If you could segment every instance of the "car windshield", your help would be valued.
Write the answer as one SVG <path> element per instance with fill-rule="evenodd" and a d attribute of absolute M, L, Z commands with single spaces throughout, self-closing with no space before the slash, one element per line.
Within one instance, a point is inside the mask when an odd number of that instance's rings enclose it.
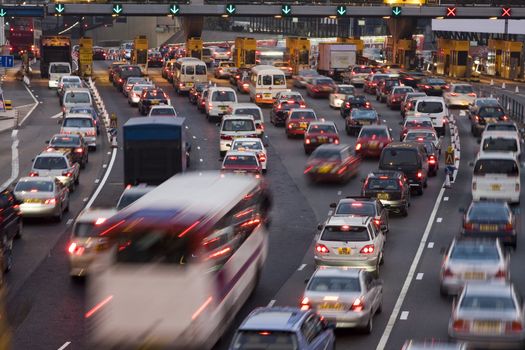
<path fill-rule="evenodd" d="M 426 113 L 439 113 L 443 112 L 443 103 L 440 101 L 423 101 L 417 104 L 417 112 Z"/>
<path fill-rule="evenodd" d="M 55 136 L 50 140 L 49 145 L 55 147 L 75 147 L 80 145 L 80 138 L 77 136 Z"/>
<path fill-rule="evenodd" d="M 456 93 L 460 93 L 465 94 L 472 93 L 473 91 L 473 87 L 469 85 L 458 85 L 454 87 L 453 91 Z"/>
<path fill-rule="evenodd" d="M 501 117 L 505 115 L 505 111 L 500 107 L 481 107 L 478 113 L 479 117 L 484 118 L 497 118 Z"/>
<path fill-rule="evenodd" d="M 63 127 L 74 128 L 88 128 L 93 127 L 93 120 L 90 118 L 66 118 L 63 123 Z"/>
<path fill-rule="evenodd" d="M 513 152 L 517 152 L 517 143 L 516 139 L 512 138 L 493 138 L 492 137 L 484 139 L 482 146 L 482 151 L 494 151 Z"/>
<path fill-rule="evenodd" d="M 354 87 L 342 86 L 344 87 L 339 86 L 338 89 L 338 93 L 347 95 L 351 95 L 354 94 L 355 90 L 355 88 Z"/>
<path fill-rule="evenodd" d="M 253 108 L 237 108 L 239 109 L 235 109 L 234 114 L 237 115 L 249 115 L 253 116 L 254 120 L 261 120 L 260 110 Z"/>
<path fill-rule="evenodd" d="M 322 125 L 310 124 L 310 125 L 307 132 L 310 133 L 337 133 L 337 131 L 335 125 Z"/>
<path fill-rule="evenodd" d="M 363 109 L 353 109 L 351 113 L 351 118 L 354 119 L 360 119 L 373 120 L 377 119 L 377 113 L 375 110 Z"/>
<path fill-rule="evenodd" d="M 261 330 L 263 331 L 239 331 L 235 337 L 232 349 L 239 350 L 245 349 L 262 350 L 298 350 L 298 342 L 295 334 L 291 332 Z"/>
<path fill-rule="evenodd" d="M 297 120 L 302 119 L 315 120 L 316 118 L 315 113 L 312 111 L 294 111 L 296 112 L 292 112 L 289 117 L 290 120 Z"/>
<path fill-rule="evenodd" d="M 255 131 L 255 127 L 253 121 L 248 119 L 228 119 L 223 122 L 222 131 L 230 132 L 247 131 Z"/>
<path fill-rule="evenodd" d="M 144 196 L 147 192 L 129 191 L 125 191 L 120 198 L 118 203 L 117 204 L 117 210 L 120 210 L 128 206 L 133 203 L 140 198 Z"/>
<path fill-rule="evenodd" d="M 329 161 L 341 161 L 341 155 L 339 151 L 340 150 L 334 150 L 328 149 L 318 148 L 313 152 L 312 157 L 312 159 L 317 159 Z"/>
<path fill-rule="evenodd" d="M 314 276 L 311 280 L 306 289 L 309 291 L 318 292 L 346 292 L 344 293 L 360 292 L 361 288 L 360 281 L 358 277 L 346 277 L 318 276 Z"/>
<path fill-rule="evenodd" d="M 338 241 L 345 242 L 352 241 L 369 241 L 370 239 L 369 233 L 366 227 L 362 226 L 354 226 L 344 225 L 342 226 L 327 226 L 325 227 L 321 236 L 321 240 L 326 241 Z"/>
<path fill-rule="evenodd" d="M 500 257 L 496 244 L 473 244 L 469 243 L 465 244 L 458 244 L 460 243 L 454 245 L 450 255 L 450 259 L 455 260 L 480 260 L 499 261 Z"/>
<path fill-rule="evenodd" d="M 71 70 L 69 65 L 51 65 L 50 69 L 50 73 L 71 73 L 70 69 Z"/>
<path fill-rule="evenodd" d="M 412 165 L 417 164 L 417 158 L 415 150 L 399 149 L 384 149 L 382 153 L 382 157 L 381 161 L 383 164 L 396 165 Z"/>
<path fill-rule="evenodd" d="M 506 311 L 515 310 L 515 305 L 513 300 L 510 295 L 470 295 L 466 294 L 462 299 L 460 306 L 461 309 L 480 310 L 484 310 L 488 311 L 492 310 L 497 311 Z"/>
<path fill-rule="evenodd" d="M 153 116 L 176 116 L 175 110 L 172 108 L 154 108 L 150 111 L 150 115 Z"/>
<path fill-rule="evenodd" d="M 53 192 L 54 188 L 54 184 L 52 181 L 38 180 L 34 180 L 30 181 L 21 181 L 16 184 L 14 191 L 17 192 Z"/>
<path fill-rule="evenodd" d="M 467 214 L 467 219 L 470 221 L 500 221 L 507 222 L 509 219 L 510 213 L 508 208 L 505 204 L 496 202 L 480 202 L 473 204 Z"/>
<path fill-rule="evenodd" d="M 212 101 L 219 102 L 235 102 L 235 92 L 231 91 L 223 90 L 219 90 L 221 91 L 214 91 L 212 97 Z"/>
<path fill-rule="evenodd" d="M 474 169 L 474 176 L 482 176 L 488 174 L 505 174 L 509 176 L 519 176 L 519 169 L 518 165 L 515 160 L 509 159 L 479 159 L 476 163 Z"/>
<path fill-rule="evenodd" d="M 384 178 L 378 177 L 380 178 L 370 178 L 368 179 L 366 184 L 367 184 L 366 188 L 370 190 L 398 190 L 399 188 L 399 181 L 393 178 Z"/>
<path fill-rule="evenodd" d="M 236 166 L 257 166 L 257 160 L 255 156 L 253 155 L 229 155 L 225 157 L 224 161 L 224 165 L 227 166 L 235 165 Z"/>
<path fill-rule="evenodd" d="M 67 92 L 65 98 L 65 102 L 68 103 L 91 103 L 90 94 L 87 92 Z"/>
<path fill-rule="evenodd" d="M 371 216 L 376 216 L 376 207 L 375 203 L 369 202 L 351 202 L 349 203 L 340 203 L 337 207 L 335 214 L 338 215 L 350 215 Z"/>
<path fill-rule="evenodd" d="M 387 138 L 388 136 L 387 130 L 383 128 L 362 128 L 359 134 L 359 138 L 365 138 L 363 137 L 370 138 Z"/>
<path fill-rule="evenodd" d="M 241 151 L 246 150 L 255 151 L 262 150 L 262 146 L 261 142 L 257 141 L 234 141 L 234 142 L 231 149 Z"/>
<path fill-rule="evenodd" d="M 37 157 L 34 162 L 33 167 L 35 169 L 55 170 L 62 169 L 67 169 L 67 164 L 65 158 L 61 156 L 53 157 L 48 157 L 50 156 L 46 157 Z"/>
<path fill-rule="evenodd" d="M 393 90 L 393 94 L 405 94 L 409 92 L 413 92 L 414 91 L 413 88 L 409 87 L 403 87 L 399 88 L 394 88 Z"/>

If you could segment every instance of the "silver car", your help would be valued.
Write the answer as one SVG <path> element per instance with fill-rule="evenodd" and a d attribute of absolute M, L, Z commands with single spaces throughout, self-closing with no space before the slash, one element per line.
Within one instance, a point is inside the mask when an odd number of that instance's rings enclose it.
<path fill-rule="evenodd" d="M 16 199 L 20 202 L 19 209 L 21 214 L 24 218 L 31 217 L 51 217 L 60 222 L 64 211 L 69 211 L 69 191 L 58 179 L 47 176 L 39 176 L 37 177 L 22 177 L 15 186 L 14 193 Z"/>
<path fill-rule="evenodd" d="M 302 310 L 313 308 L 328 321 L 334 323 L 336 327 L 346 328 L 357 327 L 371 333 L 373 329 L 373 316 L 382 311 L 383 295 L 383 285 L 381 280 L 374 278 L 373 274 L 364 270 L 336 267 L 320 267 L 314 273 L 307 284 L 301 304 Z"/>
<path fill-rule="evenodd" d="M 458 301 L 454 303 L 449 323 L 448 330 L 449 337 L 458 340 L 467 342 L 470 346 L 479 346 L 485 348 L 491 348 L 498 347 L 523 349 L 525 334 L 524 327 L 523 302 L 511 283 L 486 283 L 484 284 L 467 284 L 463 290 Z"/>
<path fill-rule="evenodd" d="M 51 176 L 57 179 L 72 192 L 73 192 L 76 186 L 79 182 L 80 165 L 73 162 L 69 151 L 56 151 L 52 150 L 43 152 L 34 159 L 32 168 L 29 175 L 32 177 L 39 176 Z"/>
<path fill-rule="evenodd" d="M 499 240 L 481 239 L 454 239 L 447 251 L 443 260 L 440 273 L 440 291 L 442 295 L 459 294 L 466 282 L 473 282 L 498 281 L 503 282 L 508 279 L 509 269 L 509 256 L 505 254 Z"/>
<path fill-rule="evenodd" d="M 466 344 L 460 343 L 439 342 L 434 339 L 428 341 L 421 341 L 407 340 L 403 346 L 401 350 L 466 350 L 467 348 Z"/>
<path fill-rule="evenodd" d="M 134 85 L 133 85 L 128 94 L 128 104 L 132 106 L 136 106 L 138 103 L 140 99 L 140 97 L 144 89 L 150 88 L 154 88 L 154 84 L 136 84 Z"/>

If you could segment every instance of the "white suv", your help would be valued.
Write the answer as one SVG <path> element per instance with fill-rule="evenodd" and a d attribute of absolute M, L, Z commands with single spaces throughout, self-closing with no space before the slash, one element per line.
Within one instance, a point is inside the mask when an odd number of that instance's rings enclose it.
<path fill-rule="evenodd" d="M 426 97 L 417 98 L 415 101 L 414 111 L 412 115 L 415 117 L 429 117 L 439 137 L 440 136 L 444 136 L 446 129 L 445 129 L 449 111 L 442 97 L 432 97 L 428 96 Z"/>
<path fill-rule="evenodd" d="M 239 138 L 257 137 L 257 133 L 255 124 L 253 116 L 249 115 L 237 115 L 233 116 L 225 116 L 222 121 L 220 129 L 220 154 L 222 158 L 226 153 L 230 149 L 234 139 Z"/>
<path fill-rule="evenodd" d="M 211 120 L 212 118 L 219 119 L 225 114 L 227 113 L 228 109 L 238 102 L 236 92 L 232 88 L 226 87 L 210 87 L 208 93 L 207 98 L 205 104 L 205 110 L 208 120 Z"/>

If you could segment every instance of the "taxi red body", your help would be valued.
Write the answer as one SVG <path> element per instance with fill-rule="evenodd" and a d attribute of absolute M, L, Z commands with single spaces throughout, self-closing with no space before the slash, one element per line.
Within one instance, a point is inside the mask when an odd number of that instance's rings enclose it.
<path fill-rule="evenodd" d="M 229 151 L 224 158 L 223 163 L 221 168 L 221 172 L 232 173 L 246 174 L 250 174 L 258 176 L 262 175 L 262 168 L 259 162 L 258 155 L 253 152 L 239 151 Z"/>
<path fill-rule="evenodd" d="M 335 125 L 333 122 L 323 121 L 317 122 L 311 122 L 304 136 L 304 149 L 306 154 L 309 154 L 318 147 L 323 144 L 339 144 L 340 142 L 339 134 Z"/>
<path fill-rule="evenodd" d="M 352 154 L 351 147 L 347 145 L 325 144 L 318 147 L 309 158 L 305 167 L 304 174 L 313 182 L 345 182 L 349 180 L 357 174 L 361 162 L 361 158 Z"/>
<path fill-rule="evenodd" d="M 285 128 L 287 137 L 298 136 L 304 136 L 309 126 L 310 122 L 317 120 L 316 113 L 311 109 L 305 108 L 291 109 L 285 121 Z"/>
<path fill-rule="evenodd" d="M 401 131 L 400 136 L 400 142 L 401 140 L 402 142 L 409 130 L 433 130 L 435 131 L 431 121 L 429 118 L 418 117 L 420 118 L 411 118 L 406 120 Z"/>
<path fill-rule="evenodd" d="M 357 139 L 355 149 L 355 153 L 363 157 L 379 157 L 383 149 L 384 148 L 393 141 L 390 131 L 386 125 L 370 125 L 368 126 L 364 126 L 362 127 Z"/>

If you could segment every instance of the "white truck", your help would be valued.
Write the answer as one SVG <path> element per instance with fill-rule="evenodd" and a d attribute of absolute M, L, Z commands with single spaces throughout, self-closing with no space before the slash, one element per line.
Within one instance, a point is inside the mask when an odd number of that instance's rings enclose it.
<path fill-rule="evenodd" d="M 318 51 L 319 53 L 317 69 L 320 74 L 328 76 L 336 80 L 341 80 L 341 74 L 351 66 L 356 65 L 356 45 L 337 43 L 319 43 Z"/>

